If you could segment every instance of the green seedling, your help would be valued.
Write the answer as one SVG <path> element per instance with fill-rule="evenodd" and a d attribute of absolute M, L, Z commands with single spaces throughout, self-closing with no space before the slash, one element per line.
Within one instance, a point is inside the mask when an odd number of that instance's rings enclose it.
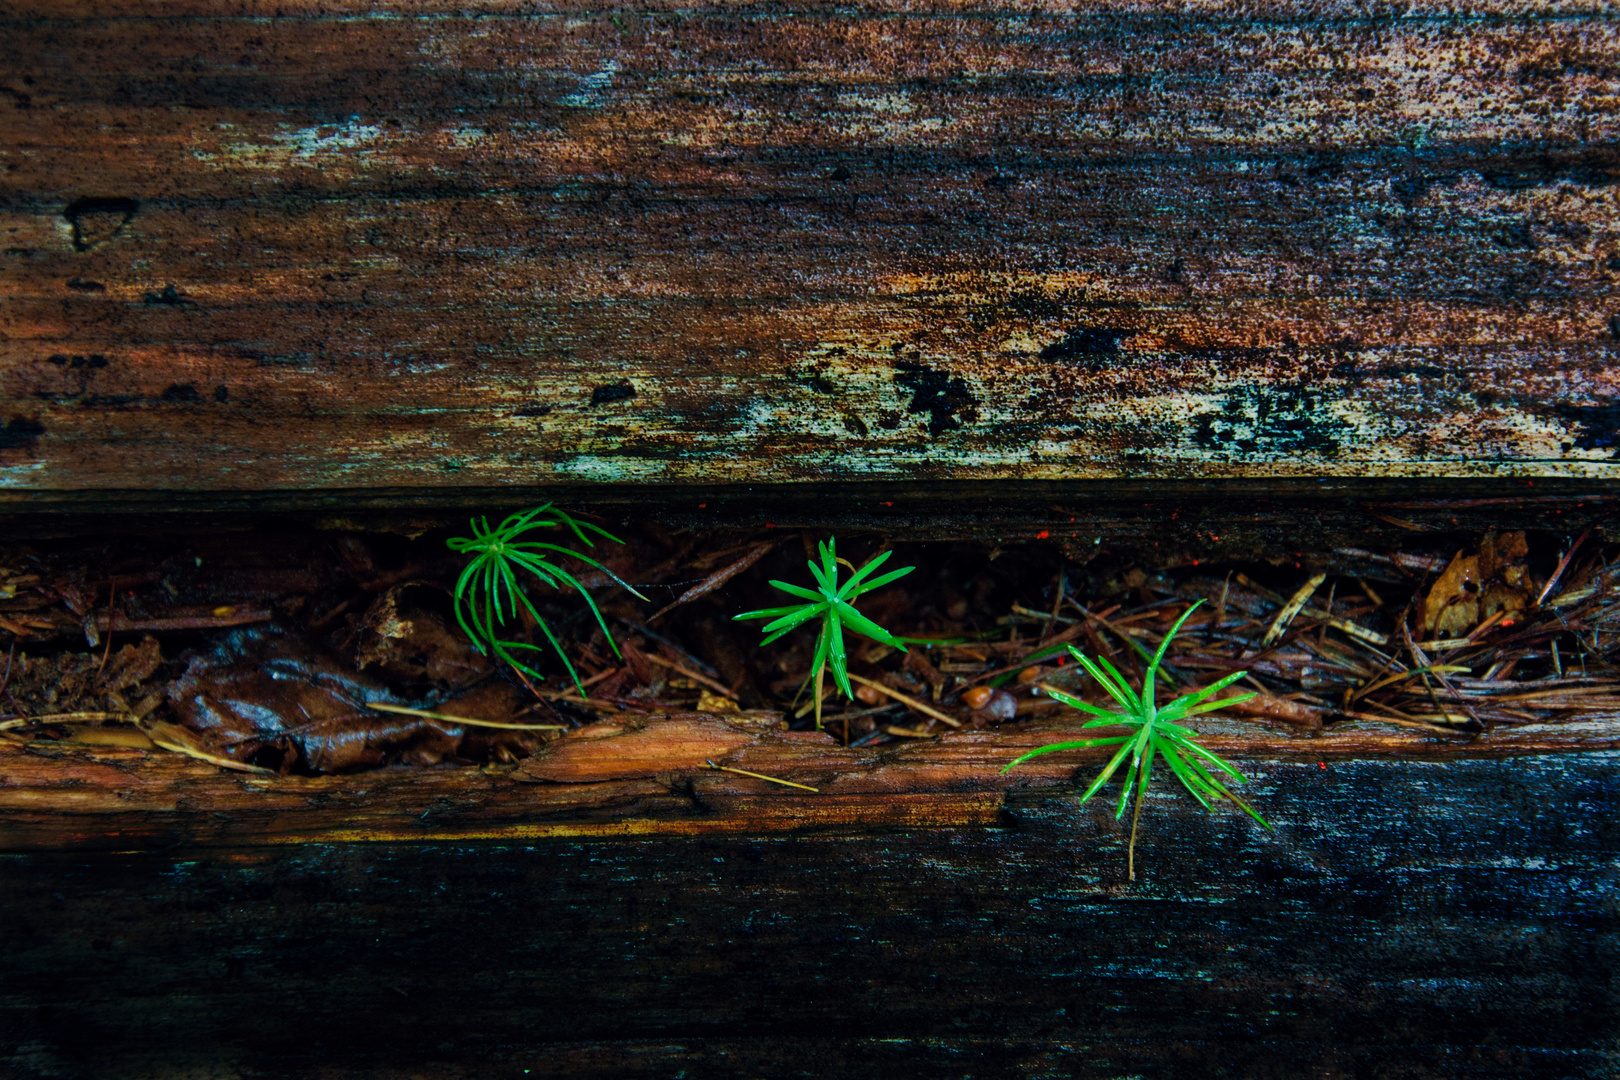
<path fill-rule="evenodd" d="M 642 600 L 648 599 L 594 559 L 570 547 L 526 538 L 539 529 L 565 527 L 588 547 L 595 547 L 589 533 L 620 544 L 621 540 L 596 525 L 578 520 L 549 503 L 508 517 L 492 529 L 487 518 L 471 519 L 472 536 L 448 539 L 450 549 L 472 557 L 454 587 L 455 614 L 463 630 L 480 651 L 510 665 L 519 672 L 541 681 L 545 677 L 526 661 L 542 647 L 506 637 L 506 624 L 518 618 L 520 607 L 539 628 L 562 661 L 581 696 L 585 696 L 579 677 L 553 632 L 525 592 L 520 578 L 525 573 L 556 589 L 572 588 L 584 597 L 616 656 L 620 654 L 598 607 L 578 579 L 556 563 L 557 556 L 572 557 L 603 572 Z"/>
<path fill-rule="evenodd" d="M 761 629 L 767 635 L 760 644 L 767 645 L 819 615 L 821 627 L 811 668 L 814 679 L 816 727 L 820 729 L 824 674 L 830 663 L 836 687 L 849 699 L 854 696 L 849 680 L 843 634 L 845 627 L 874 640 L 906 652 L 905 641 L 859 613 L 853 603 L 858 597 L 909 574 L 915 567 L 902 568 L 868 580 L 869 575 L 887 560 L 893 551 L 885 551 L 857 570 L 848 561 L 837 558 L 834 539 L 819 543 L 820 566 L 812 559 L 807 564 L 818 588 L 813 590 L 773 579 L 769 584 L 807 602 L 734 615 L 735 620 L 762 618 L 773 620 Z M 851 568 L 852 576 L 840 586 L 838 580 L 840 563 Z"/>
<path fill-rule="evenodd" d="M 1115 820 L 1121 820 L 1134 791 L 1135 803 L 1128 853 L 1128 876 L 1134 881 L 1134 846 L 1141 807 L 1155 756 L 1162 757 L 1173 773 L 1206 810 L 1212 810 L 1211 799 L 1228 798 L 1270 831 L 1270 823 L 1220 780 L 1205 761 L 1242 783 L 1248 782 L 1234 767 L 1194 741 L 1197 732 L 1176 723 L 1190 716 L 1207 713 L 1256 697 L 1252 692 L 1211 702 L 1208 698 L 1244 677 L 1246 672 L 1231 673 L 1207 687 L 1185 694 L 1160 707 L 1155 700 L 1155 678 L 1172 638 L 1203 601 L 1196 602 L 1180 617 L 1165 637 L 1145 669 L 1139 694 L 1107 658 L 1100 655 L 1095 662 L 1070 645 L 1069 652 L 1119 706 L 1118 711 L 1099 708 L 1058 690 L 1045 688 L 1055 700 L 1093 716 L 1083 728 L 1128 728 L 1127 734 L 1049 744 L 1016 758 L 1002 769 L 1003 773 L 1032 758 L 1048 753 L 1099 746 L 1119 746 L 1119 750 L 1081 796 L 1082 805 L 1098 792 L 1129 758 Z"/>

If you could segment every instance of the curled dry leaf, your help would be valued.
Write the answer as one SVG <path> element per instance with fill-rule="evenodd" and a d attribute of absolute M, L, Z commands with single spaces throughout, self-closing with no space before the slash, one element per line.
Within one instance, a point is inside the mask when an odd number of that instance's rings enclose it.
<path fill-rule="evenodd" d="M 541 743 L 539 733 L 471 728 L 440 720 L 375 712 L 366 707 L 370 703 L 411 704 L 378 680 L 354 672 L 296 632 L 272 626 L 238 630 L 223 636 L 210 651 L 192 656 L 187 670 L 170 688 L 170 701 L 184 728 L 194 735 L 192 748 L 225 760 L 287 771 L 297 766 L 323 772 L 347 771 L 390 763 L 431 764 L 447 760 L 478 760 L 527 756 Z M 547 722 L 548 718 L 517 714 L 527 707 L 519 690 L 493 681 L 475 691 L 436 705 L 438 711 L 500 722 Z"/>

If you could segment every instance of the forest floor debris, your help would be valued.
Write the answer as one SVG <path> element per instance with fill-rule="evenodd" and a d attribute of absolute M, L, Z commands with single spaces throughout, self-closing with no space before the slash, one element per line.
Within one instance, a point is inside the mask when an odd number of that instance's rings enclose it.
<path fill-rule="evenodd" d="M 814 649 L 813 627 L 760 649 L 755 628 L 732 622 L 734 613 L 778 601 L 769 580 L 799 578 L 820 533 L 673 532 L 616 525 L 628 543 L 603 555 L 607 573 L 578 568 L 620 641 L 619 659 L 579 596 L 536 587 L 529 592 L 581 675 L 576 689 L 558 661 L 538 685 L 494 664 L 459 633 L 450 602 L 461 562 L 443 545 L 450 530 L 414 535 L 293 527 L 247 534 L 195 534 L 179 540 L 43 542 L 0 547 L 0 738 L 27 742 L 169 748 L 229 767 L 280 774 L 359 771 L 385 765 L 514 764 L 599 723 L 694 712 L 805 727 L 815 724 L 806 678 Z M 1283 561 L 1157 565 L 1140 552 L 1101 550 L 1082 562 L 1057 544 L 986 545 L 855 534 L 838 538 L 857 566 L 891 548 L 917 572 L 863 598 L 861 610 L 911 643 L 909 653 L 878 642 L 851 642 L 852 701 L 823 686 L 822 724 L 837 741 L 856 749 L 990 729 L 1063 713 L 1052 688 L 1099 703 L 1102 695 L 1065 650 L 1105 656 L 1136 680 L 1168 628 L 1194 601 L 1205 601 L 1165 656 L 1162 691 L 1170 696 L 1242 669 L 1255 696 L 1227 716 L 1305 738 L 1374 725 L 1422 739 L 1483 740 L 1514 726 L 1620 721 L 1620 589 L 1614 579 L 1619 548 L 1587 529 L 1574 536 L 1554 531 L 1413 534 L 1397 551 L 1344 547 Z M 649 606 L 613 582 L 615 574 L 653 599 Z"/>

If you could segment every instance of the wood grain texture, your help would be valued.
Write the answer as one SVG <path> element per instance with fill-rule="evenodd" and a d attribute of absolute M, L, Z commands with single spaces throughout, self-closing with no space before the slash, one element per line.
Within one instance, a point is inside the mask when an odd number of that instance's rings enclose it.
<path fill-rule="evenodd" d="M 499 485 L 1320 476 L 1611 477 L 1620 434 L 1615 367 L 1620 328 L 1620 18 L 1605 4 L 1355 5 L 1329 3 L 1059 4 L 670 5 L 6 2 L 0 9 L 0 481 L 12 493 L 490 488 Z"/>
<path fill-rule="evenodd" d="M 0 743 L 0 851 L 117 851 L 287 844 L 655 835 L 701 837 L 991 824 L 998 820 L 1009 792 L 1060 788 L 1105 762 L 1108 748 L 1044 756 L 1003 775 L 1006 762 L 1037 746 L 1081 737 L 1078 720 L 1058 718 L 874 749 L 842 749 L 828 733 L 781 731 L 716 715 L 678 714 L 600 723 L 570 734 L 513 769 L 489 774 L 476 768 L 395 768 L 347 776 L 283 777 L 235 774 L 171 753 Z M 1477 739 L 1447 739 L 1376 725 L 1317 732 L 1254 721 L 1207 719 L 1198 725 L 1210 750 L 1236 761 L 1271 760 L 1326 768 L 1326 763 L 1368 758 L 1451 761 L 1616 751 L 1620 736 L 1611 717 L 1588 717 L 1570 722 L 1502 729 Z M 705 767 L 707 761 L 816 787 L 816 795 Z M 1269 786 L 1261 776 L 1248 795 L 1267 815 Z M 1176 789 L 1166 773 L 1154 789 L 1167 800 Z"/>
<path fill-rule="evenodd" d="M 20 1080 L 108 1077 L 415 1077 L 448 1080 L 479 1076 L 716 1077 L 1152 1078 L 1405 1077 L 1414 1080 L 1607 1080 L 1617 1067 L 1617 759 L 1606 754 L 1434 763 L 1382 760 L 1261 762 L 1275 836 L 1156 791 L 1144 816 L 1136 886 L 1124 882 L 1124 832 L 1107 811 L 1049 790 L 1016 797 L 995 829 L 900 829 L 868 835 L 311 846 L 124 855 L 40 854 L 0 856 L 0 1069 Z"/>

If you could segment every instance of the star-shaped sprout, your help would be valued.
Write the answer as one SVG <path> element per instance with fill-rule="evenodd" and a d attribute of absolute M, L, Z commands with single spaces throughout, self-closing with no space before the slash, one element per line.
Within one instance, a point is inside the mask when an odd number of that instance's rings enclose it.
<path fill-rule="evenodd" d="M 643 601 L 647 598 L 596 560 L 573 548 L 528 538 L 538 529 L 565 527 L 587 546 L 594 546 L 590 533 L 619 544 L 623 542 L 597 525 L 576 519 L 549 503 L 528 511 L 511 515 L 492 528 L 487 518 L 470 519 L 472 536 L 449 538 L 447 547 L 470 558 L 454 588 L 454 609 L 458 623 L 480 652 L 505 662 L 524 675 L 543 680 L 544 676 L 527 661 L 542 649 L 531 643 L 506 638 L 507 622 L 518 621 L 520 607 L 533 620 L 562 661 L 579 694 L 584 697 L 583 684 L 559 641 L 524 589 L 524 573 L 560 590 L 570 588 L 581 593 L 616 656 L 619 651 L 596 603 L 580 581 L 556 562 L 558 556 L 569 556 L 603 572 Z"/>
<path fill-rule="evenodd" d="M 764 618 L 773 620 L 761 629 L 767 635 L 760 644 L 767 645 L 819 615 L 822 621 L 811 670 L 816 680 L 817 726 L 820 722 L 821 679 L 829 664 L 837 687 L 848 697 L 854 697 L 848 674 L 843 635 L 845 627 L 874 640 L 906 652 L 905 642 L 860 613 L 852 604 L 858 597 L 901 578 L 916 568 L 908 566 L 873 578 L 869 578 L 893 553 L 887 550 L 856 571 L 841 586 L 838 582 L 840 561 L 835 553 L 835 538 L 818 544 L 820 566 L 813 559 L 807 564 L 817 585 L 816 591 L 773 579 L 771 586 L 807 601 L 801 604 L 758 610 L 733 616 L 737 620 Z"/>
<path fill-rule="evenodd" d="M 1115 817 L 1121 820 L 1135 788 L 1136 799 L 1128 860 L 1130 875 L 1134 881 L 1134 844 L 1138 819 L 1155 755 L 1162 758 L 1181 782 L 1206 810 L 1212 810 L 1211 799 L 1228 798 L 1270 831 L 1269 822 L 1217 778 L 1210 765 L 1243 783 L 1247 780 L 1234 767 L 1193 741 L 1198 733 L 1176 723 L 1188 717 L 1213 711 L 1257 696 L 1251 692 L 1211 702 L 1208 698 L 1244 677 L 1246 672 L 1235 672 L 1202 689 L 1185 694 L 1162 707 L 1155 703 L 1155 678 L 1170 643 L 1183 624 L 1204 601 L 1191 605 L 1165 636 L 1144 673 L 1142 690 L 1138 694 L 1105 656 L 1093 661 L 1071 646 L 1069 652 L 1119 706 L 1119 711 L 1104 710 L 1055 689 L 1045 688 L 1052 698 L 1095 717 L 1082 728 L 1128 728 L 1127 734 L 1050 744 L 1022 755 L 1004 767 L 1003 772 L 1041 754 L 1100 746 L 1119 746 L 1119 750 L 1081 796 L 1082 805 L 1098 792 L 1130 757 Z"/>

